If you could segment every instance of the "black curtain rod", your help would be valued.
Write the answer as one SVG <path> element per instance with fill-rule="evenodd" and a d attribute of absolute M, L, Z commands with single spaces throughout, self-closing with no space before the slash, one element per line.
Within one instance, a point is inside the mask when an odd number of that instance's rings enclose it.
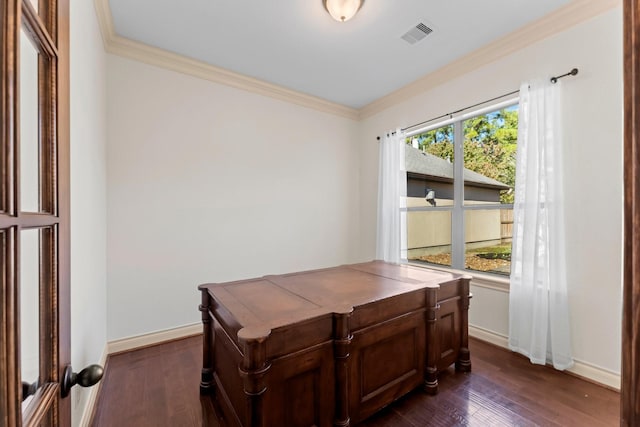
<path fill-rule="evenodd" d="M 454 116 L 453 115 L 475 107 L 512 95 L 519 93 L 519 89 L 487 100 L 486 100 L 451 112 L 422 122 L 411 125 L 401 129 L 402 132 L 412 128 L 426 124 L 441 119 Z M 392 131 L 390 135 L 395 135 L 396 131 Z M 376 140 L 380 140 L 380 136 L 378 136 Z"/>
<path fill-rule="evenodd" d="M 403 132 L 409 129 L 435 121 L 441 119 L 448 117 L 452 117 L 453 115 L 478 106 L 515 94 L 520 92 L 516 90 L 484 101 L 483 101 L 460 109 L 440 116 L 436 117 L 430 119 L 407 127 L 401 129 Z M 578 74 L 578 68 L 573 68 L 570 72 L 557 76 L 551 77 L 550 81 L 555 84 L 558 80 L 569 75 L 574 76 Z M 396 131 L 392 131 L 390 135 L 395 135 Z M 378 136 L 376 140 L 380 140 L 380 136 Z"/>
<path fill-rule="evenodd" d="M 578 74 L 578 70 L 577 68 L 573 68 L 572 70 L 567 73 L 557 76 L 553 77 L 552 76 L 550 80 L 553 84 L 557 83 L 558 79 L 560 79 L 569 75 L 574 76 Z"/>

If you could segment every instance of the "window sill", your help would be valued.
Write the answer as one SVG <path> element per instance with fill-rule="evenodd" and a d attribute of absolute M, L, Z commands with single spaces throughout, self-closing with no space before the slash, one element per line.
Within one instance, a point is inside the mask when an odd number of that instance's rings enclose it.
<path fill-rule="evenodd" d="M 407 264 L 418 267 L 442 271 L 459 274 L 463 274 L 471 277 L 471 285 L 507 293 L 509 292 L 509 288 L 510 282 L 509 278 L 496 276 L 491 274 L 485 274 L 468 270 L 460 270 L 434 265 L 427 265 L 420 263 L 407 262 Z"/>

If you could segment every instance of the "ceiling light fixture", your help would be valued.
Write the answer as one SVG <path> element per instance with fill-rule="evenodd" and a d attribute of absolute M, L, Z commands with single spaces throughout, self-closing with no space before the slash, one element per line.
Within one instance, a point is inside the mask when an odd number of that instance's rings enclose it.
<path fill-rule="evenodd" d="M 331 16 L 337 21 L 344 22 L 352 18 L 358 11 L 364 2 L 364 0 L 323 0 L 324 6 Z"/>

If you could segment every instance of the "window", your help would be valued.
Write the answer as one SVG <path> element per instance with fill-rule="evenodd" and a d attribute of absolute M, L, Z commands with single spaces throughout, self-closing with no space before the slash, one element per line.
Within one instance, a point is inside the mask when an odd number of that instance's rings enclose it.
<path fill-rule="evenodd" d="M 407 235 L 407 259 L 412 262 L 426 263 L 509 276 L 510 266 L 517 138 L 518 112 L 517 100 L 511 100 L 487 110 L 476 112 L 407 134 L 405 160 L 407 175 L 406 221 Z"/>

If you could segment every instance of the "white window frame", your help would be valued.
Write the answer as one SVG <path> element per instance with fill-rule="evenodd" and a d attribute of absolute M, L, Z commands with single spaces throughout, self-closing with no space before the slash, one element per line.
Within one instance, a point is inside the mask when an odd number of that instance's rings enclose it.
<path fill-rule="evenodd" d="M 455 159 L 464 159 L 463 146 L 463 125 L 466 120 L 491 112 L 519 104 L 519 95 L 458 115 L 452 114 L 449 118 L 405 133 L 407 138 L 449 125 L 453 125 L 454 144 L 454 195 L 453 206 L 435 207 L 431 206 L 415 207 L 402 206 L 401 211 L 405 217 L 407 212 L 418 211 L 435 211 L 442 210 L 451 211 L 452 215 L 451 222 L 451 267 L 433 264 L 429 264 L 429 268 L 468 275 L 472 277 L 472 283 L 476 285 L 503 291 L 508 291 L 509 285 L 509 277 L 485 272 L 465 269 L 465 212 L 471 210 L 495 210 L 509 208 L 513 209 L 513 204 L 477 205 L 464 205 L 464 161 L 456 161 Z M 402 250 L 403 258 L 406 259 L 408 234 L 406 223 L 402 229 Z M 413 263 L 406 261 L 410 264 L 425 267 L 425 263 Z"/>

